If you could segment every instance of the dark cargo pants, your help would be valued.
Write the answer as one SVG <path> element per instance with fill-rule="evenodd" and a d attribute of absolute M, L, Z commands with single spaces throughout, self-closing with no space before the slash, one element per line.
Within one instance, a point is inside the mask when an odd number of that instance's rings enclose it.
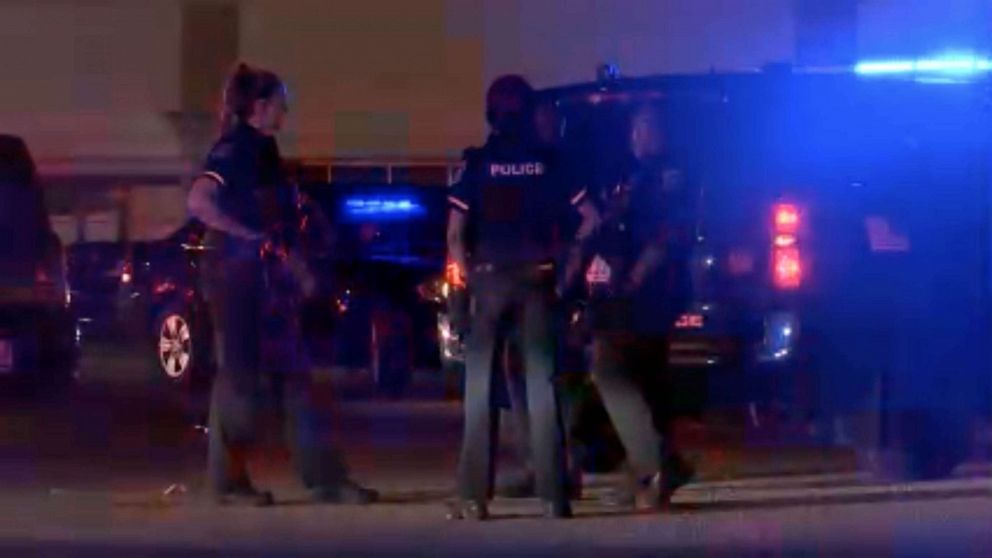
<path fill-rule="evenodd" d="M 593 343 L 592 376 L 608 413 L 626 452 L 628 464 L 639 477 L 646 477 L 661 471 L 664 460 L 677 453 L 671 435 L 672 417 L 665 414 L 671 410 L 668 404 L 651 404 L 659 396 L 675 397 L 672 393 L 658 393 L 672 390 L 667 377 L 667 339 L 663 336 L 647 336 L 612 332 L 595 334 Z"/>
<path fill-rule="evenodd" d="M 308 487 L 331 486 L 346 478 L 347 472 L 341 458 L 333 447 L 322 440 L 319 417 L 312 402 L 311 376 L 301 336 L 292 329 L 275 332 L 265 323 L 268 297 L 262 263 L 252 260 L 212 262 L 207 271 L 207 289 L 215 340 L 215 348 L 218 366 L 212 389 L 209 421 L 208 484 L 214 494 L 242 490 L 251 487 L 247 466 L 247 455 L 257 441 L 260 408 L 271 404 L 281 412 L 286 439 L 302 482 Z"/>
<path fill-rule="evenodd" d="M 532 268 L 477 273 L 470 277 L 475 303 L 466 349 L 465 420 L 463 444 L 458 472 L 458 492 L 463 499 L 481 501 L 489 500 L 495 468 L 495 451 L 498 438 L 499 409 L 494 400 L 496 378 L 493 364 L 499 338 L 499 329 L 508 313 L 518 318 L 525 376 L 531 452 L 534 460 L 538 496 L 547 501 L 564 501 L 567 497 L 565 483 L 564 441 L 553 380 L 555 368 L 555 304 L 552 277 Z"/>

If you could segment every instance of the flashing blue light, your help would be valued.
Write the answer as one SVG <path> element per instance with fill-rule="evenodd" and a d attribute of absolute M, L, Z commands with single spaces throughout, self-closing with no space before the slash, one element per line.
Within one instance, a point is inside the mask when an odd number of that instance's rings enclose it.
<path fill-rule="evenodd" d="M 407 198 L 379 197 L 371 197 L 369 198 L 352 198 L 346 199 L 344 205 L 346 214 L 351 217 L 392 218 L 401 218 L 411 216 L 421 215 L 425 213 L 425 208 L 414 200 Z"/>
<path fill-rule="evenodd" d="M 875 61 L 871 62 L 861 62 L 855 66 L 855 73 L 866 75 L 875 74 L 884 74 L 907 73 L 913 71 L 915 66 L 913 62 L 909 61 Z"/>
<path fill-rule="evenodd" d="M 921 74 L 963 77 L 992 71 L 992 60 L 975 56 L 948 56 L 946 57 L 923 58 L 914 60 L 888 60 L 864 61 L 857 64 L 854 69 L 858 75 L 880 75 Z"/>

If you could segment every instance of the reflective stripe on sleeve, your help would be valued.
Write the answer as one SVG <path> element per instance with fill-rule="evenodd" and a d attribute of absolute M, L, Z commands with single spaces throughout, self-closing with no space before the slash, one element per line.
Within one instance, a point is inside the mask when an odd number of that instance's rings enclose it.
<path fill-rule="evenodd" d="M 584 188 L 576 194 L 571 198 L 571 204 L 574 206 L 579 205 L 583 201 L 584 201 L 587 196 L 587 189 Z"/>
<path fill-rule="evenodd" d="M 215 172 L 211 171 L 206 171 L 201 175 L 212 179 L 221 185 L 226 185 L 226 182 L 221 175 Z"/>
<path fill-rule="evenodd" d="M 449 196 L 448 200 L 451 205 L 463 211 L 469 211 L 469 205 L 457 198 L 453 196 Z"/>

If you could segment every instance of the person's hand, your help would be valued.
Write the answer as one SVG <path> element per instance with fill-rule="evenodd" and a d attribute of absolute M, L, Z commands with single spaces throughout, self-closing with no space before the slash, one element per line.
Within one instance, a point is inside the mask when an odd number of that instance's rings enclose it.
<path fill-rule="evenodd" d="M 311 297 L 316 293 L 318 284 L 316 276 L 310 268 L 304 256 L 296 250 L 287 252 L 287 264 L 302 294 L 307 298 Z"/>

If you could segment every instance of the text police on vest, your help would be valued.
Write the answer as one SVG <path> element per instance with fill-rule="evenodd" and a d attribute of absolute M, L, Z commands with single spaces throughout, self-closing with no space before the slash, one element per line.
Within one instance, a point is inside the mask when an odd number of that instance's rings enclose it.
<path fill-rule="evenodd" d="M 542 176 L 545 172 L 545 165 L 540 162 L 528 162 L 524 163 L 510 163 L 506 164 L 494 163 L 490 164 L 490 176 L 495 177 L 518 176 Z"/>

